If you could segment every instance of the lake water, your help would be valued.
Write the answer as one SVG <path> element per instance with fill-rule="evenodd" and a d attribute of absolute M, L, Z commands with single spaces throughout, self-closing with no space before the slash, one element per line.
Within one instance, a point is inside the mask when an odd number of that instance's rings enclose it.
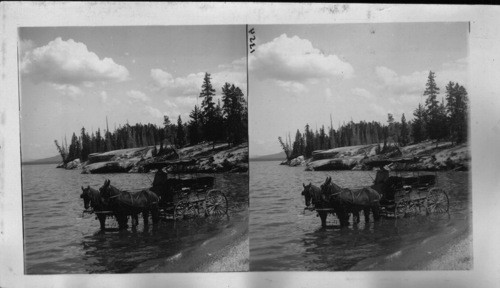
<path fill-rule="evenodd" d="M 321 229 L 321 223 L 315 212 L 304 211 L 304 198 L 301 194 L 303 189 L 302 184 L 311 182 L 318 186 L 325 181 L 327 176 L 332 176 L 332 181 L 343 187 L 370 186 L 375 176 L 376 171 L 304 171 L 304 167 L 294 167 L 282 166 L 277 162 L 250 162 L 250 271 L 292 270 L 316 270 L 320 271 L 349 270 L 361 261 L 366 259 L 388 255 L 438 234 L 469 226 L 471 222 L 471 196 L 469 190 L 469 174 L 465 172 L 437 172 L 438 182 L 436 186 L 443 188 L 449 193 L 450 209 L 449 217 L 437 220 L 432 217 L 420 216 L 402 220 L 384 219 L 377 223 L 364 223 L 364 217 L 361 217 L 361 223 L 342 230 L 333 228 Z M 327 219 L 329 227 L 335 227 L 334 217 L 329 215 Z"/>
<path fill-rule="evenodd" d="M 137 229 L 130 228 L 126 231 L 99 232 L 99 223 L 93 215 L 83 214 L 83 201 L 80 197 L 81 187 L 89 185 L 95 188 L 102 186 L 105 179 L 110 179 L 112 184 L 121 189 L 134 189 L 150 187 L 155 174 L 81 174 L 81 170 L 56 169 L 54 164 L 47 165 L 22 165 L 25 273 L 30 274 L 97 273 L 125 273 L 150 260 L 167 258 L 216 236 L 228 227 L 239 225 L 248 225 L 248 174 L 215 174 L 216 180 L 215 188 L 221 189 L 227 196 L 229 204 L 229 216 L 222 219 L 200 219 L 192 221 L 162 221 L 154 230 L 150 224 L 146 229 L 140 216 Z M 116 221 L 108 218 L 106 227 L 117 227 Z"/>

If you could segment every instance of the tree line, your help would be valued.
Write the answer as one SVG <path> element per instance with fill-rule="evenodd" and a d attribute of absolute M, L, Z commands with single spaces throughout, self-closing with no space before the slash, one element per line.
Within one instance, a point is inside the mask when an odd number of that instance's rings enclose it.
<path fill-rule="evenodd" d="M 150 146 L 155 146 L 154 152 L 155 156 L 161 155 L 167 151 L 167 147 L 181 148 L 187 145 L 191 146 L 204 142 L 216 143 L 221 142 L 237 145 L 243 143 L 248 140 L 248 118 L 247 107 L 244 95 L 240 88 L 226 82 L 222 88 L 222 105 L 220 99 L 216 104 L 213 98 L 216 94 L 211 82 L 211 77 L 209 73 L 205 74 L 199 97 L 203 98 L 201 107 L 195 106 L 189 115 L 189 121 L 183 122 L 180 114 L 173 124 L 168 115 L 164 115 L 163 126 L 152 124 L 143 124 L 139 123 L 134 125 L 125 124 L 116 128 L 114 132 L 107 130 L 102 133 L 100 129 L 90 134 L 83 126 L 79 134 L 73 132 L 69 147 L 66 142 L 62 143 L 54 141 L 64 163 L 79 159 L 86 162 L 91 153 L 101 153 L 114 150 Z M 159 145 L 159 149 L 155 148 Z"/>
<path fill-rule="evenodd" d="M 414 119 L 408 122 L 403 112 L 400 122 L 394 120 L 394 114 L 388 114 L 387 123 L 383 124 L 375 121 L 370 122 L 362 121 L 355 124 L 352 120 L 334 129 L 330 119 L 330 125 L 326 130 L 324 125 L 314 131 L 307 123 L 302 133 L 298 128 L 293 142 L 289 133 L 285 139 L 277 137 L 289 160 L 302 155 L 307 158 L 311 157 L 313 151 L 349 146 L 375 144 L 382 144 L 378 150 L 383 153 L 387 148 L 388 143 L 394 143 L 401 147 L 413 143 L 421 142 L 426 140 L 449 141 L 456 143 L 463 143 L 467 141 L 468 105 L 468 95 L 466 90 L 462 85 L 450 81 L 445 88 L 445 97 L 438 100 L 439 90 L 435 81 L 435 73 L 430 70 L 423 95 L 426 97 L 425 105 L 419 104 L 413 113 Z"/>

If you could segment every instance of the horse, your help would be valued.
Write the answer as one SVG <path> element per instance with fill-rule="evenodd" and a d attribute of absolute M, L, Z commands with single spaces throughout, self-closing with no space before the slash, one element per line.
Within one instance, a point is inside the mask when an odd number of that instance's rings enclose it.
<path fill-rule="evenodd" d="M 84 207 L 86 211 L 91 207 L 95 213 L 96 212 L 107 211 L 108 207 L 107 206 L 102 199 L 99 191 L 90 187 L 84 188 L 82 185 L 82 193 L 80 196 L 84 201 Z M 105 229 L 106 215 L 101 213 L 96 213 L 98 219 L 100 223 L 100 228 L 103 232 Z"/>
<path fill-rule="evenodd" d="M 317 211 L 322 223 L 322 227 L 326 227 L 326 220 L 328 213 L 334 214 L 335 212 L 333 206 L 331 206 L 329 202 L 323 197 L 321 192 L 321 188 L 311 184 L 306 185 L 303 183 L 304 190 L 302 191 L 301 195 L 305 197 L 306 207 L 309 207 L 312 202 L 315 208 L 326 209 L 332 209 L 329 211 L 323 211 L 321 210 Z M 349 212 L 353 213 L 353 219 L 355 223 L 360 223 L 360 217 L 359 210 L 353 210 Z M 369 209 L 364 209 L 365 219 L 369 216 Z M 336 216 L 339 217 L 339 215 Z"/>
<path fill-rule="evenodd" d="M 365 222 L 369 222 L 369 215 L 370 209 L 373 213 L 374 221 L 379 221 L 380 217 L 379 211 L 381 195 L 377 191 L 369 187 L 364 187 L 360 189 L 353 189 L 343 188 L 332 182 L 331 181 L 331 177 L 327 177 L 325 181 L 321 186 L 321 194 L 325 201 L 330 202 L 331 207 L 336 207 L 336 212 L 342 227 L 349 225 L 348 219 L 349 219 L 348 213 L 359 212 L 360 210 L 364 210 Z"/>
<path fill-rule="evenodd" d="M 334 210 L 326 211 L 320 209 L 333 209 L 331 208 L 328 202 L 324 201 L 321 192 L 320 188 L 310 183 L 306 185 L 303 183 L 304 190 L 302 191 L 301 195 L 305 197 L 305 203 L 307 208 L 312 204 L 315 208 L 319 209 L 317 212 L 321 220 L 321 224 L 323 228 L 326 227 L 326 219 L 329 213 L 333 214 L 335 211 Z"/>
<path fill-rule="evenodd" d="M 142 190 L 138 192 L 131 192 L 123 191 L 111 185 L 109 178 L 99 190 L 101 196 L 108 205 L 110 210 L 114 212 L 118 222 L 120 230 L 128 228 L 127 221 L 127 216 L 130 215 L 134 216 L 142 212 L 145 227 L 148 225 L 148 217 L 151 212 L 153 224 L 157 224 L 159 221 L 159 205 L 158 207 L 159 200 L 158 196 L 153 192 L 147 189 Z"/>

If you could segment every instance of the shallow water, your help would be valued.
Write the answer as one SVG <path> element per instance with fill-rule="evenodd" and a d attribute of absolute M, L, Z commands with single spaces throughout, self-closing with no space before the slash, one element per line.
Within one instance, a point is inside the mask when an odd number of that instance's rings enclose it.
<path fill-rule="evenodd" d="M 276 162 L 252 162 L 250 166 L 250 270 L 255 271 L 288 270 L 326 270 L 330 271 L 350 269 L 363 260 L 395 253 L 408 246 L 442 233 L 448 233 L 454 229 L 462 229 L 470 223 L 471 204 L 469 188 L 469 174 L 465 172 L 439 172 L 437 186 L 445 189 L 449 195 L 450 203 L 450 216 L 439 220 L 433 217 L 421 216 L 399 220 L 385 218 L 378 222 L 364 223 L 364 216 L 358 225 L 351 225 L 346 229 L 337 229 L 334 216 L 328 215 L 328 229 L 321 229 L 321 223 L 315 212 L 304 211 L 304 197 L 300 195 L 303 189 L 302 184 L 311 182 L 318 186 L 323 183 L 327 176 L 332 176 L 332 181 L 344 187 L 370 186 L 375 176 L 376 171 L 304 171 L 304 167 L 293 167 L 281 166 Z"/>
<path fill-rule="evenodd" d="M 138 227 L 122 231 L 108 231 L 100 234 L 98 221 L 93 215 L 83 214 L 83 201 L 80 197 L 81 187 L 89 185 L 97 189 L 103 184 L 105 179 L 110 179 L 112 184 L 121 189 L 135 189 L 150 187 L 154 174 L 80 174 L 80 170 L 55 169 L 55 165 L 22 165 L 23 191 L 23 208 L 25 273 L 30 274 L 97 273 L 121 273 L 130 272 L 140 264 L 152 259 L 166 259 L 174 256 L 186 249 L 213 238 L 232 225 L 248 225 L 245 219 L 248 212 L 248 174 L 215 174 L 216 180 L 215 188 L 221 189 L 227 196 L 229 204 L 229 216 L 222 219 L 203 218 L 191 221 L 162 222 L 156 227 L 144 227 L 141 216 Z M 115 219 L 107 219 L 106 227 L 117 228 Z"/>

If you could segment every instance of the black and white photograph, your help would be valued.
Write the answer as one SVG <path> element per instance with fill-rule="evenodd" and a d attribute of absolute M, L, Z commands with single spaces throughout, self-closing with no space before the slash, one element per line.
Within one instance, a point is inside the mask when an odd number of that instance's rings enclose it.
<path fill-rule="evenodd" d="M 23 27 L 19 29 L 21 148 L 22 166 L 23 219 L 26 274 L 177 272 L 214 271 L 248 271 L 248 152 L 246 92 L 246 44 L 244 40 L 245 26 L 208 26 L 134 27 Z"/>
<path fill-rule="evenodd" d="M 495 287 L 500 279 L 499 181 L 500 103 L 500 41 L 499 8 L 491 5 L 449 5 L 409 4 L 206 2 L 1 2 L 0 15 L 0 288 L 29 287 L 301 287 Z"/>
<path fill-rule="evenodd" d="M 255 52 L 249 55 L 249 84 L 252 92 L 250 134 L 250 270 L 255 271 L 289 270 L 314 271 L 379 270 L 470 270 L 473 266 L 471 225 L 470 152 L 468 141 L 469 98 L 475 97 L 468 93 L 468 23 L 390 23 L 380 24 L 300 25 L 252 25 L 256 36 Z"/>

